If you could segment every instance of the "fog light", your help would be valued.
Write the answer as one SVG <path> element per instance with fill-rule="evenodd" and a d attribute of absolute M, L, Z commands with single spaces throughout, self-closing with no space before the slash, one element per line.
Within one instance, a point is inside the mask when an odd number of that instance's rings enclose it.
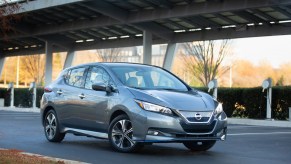
<path fill-rule="evenodd" d="M 148 133 L 150 135 L 155 135 L 155 136 L 159 135 L 159 132 L 157 131 L 149 130 Z"/>
<path fill-rule="evenodd" d="M 221 138 L 222 141 L 225 141 L 226 135 L 222 135 Z"/>
<path fill-rule="evenodd" d="M 225 128 L 222 130 L 218 133 L 217 132 L 217 137 L 221 137 L 220 138 L 223 142 L 226 138 L 227 128 Z"/>
<path fill-rule="evenodd" d="M 149 129 L 147 133 L 149 135 L 157 136 L 172 137 L 176 135 L 168 133 L 167 133 L 157 130 L 153 129 Z"/>

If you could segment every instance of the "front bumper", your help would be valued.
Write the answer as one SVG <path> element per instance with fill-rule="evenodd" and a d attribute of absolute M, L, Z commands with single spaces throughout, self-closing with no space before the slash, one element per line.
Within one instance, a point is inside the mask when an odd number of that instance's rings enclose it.
<path fill-rule="evenodd" d="M 190 134 L 169 134 L 171 133 L 166 134 L 162 132 L 158 131 L 157 135 L 150 134 L 152 135 L 146 135 L 146 139 L 143 141 L 137 141 L 140 142 L 159 143 L 161 143 L 166 142 L 164 143 L 173 142 L 179 142 L 190 141 L 194 141 L 213 140 L 219 140 L 223 141 L 226 139 L 227 131 L 227 127 L 225 127 L 220 133 L 216 134 L 204 135 L 200 134 L 196 135 Z M 164 134 L 159 134 L 162 133 Z"/>
<path fill-rule="evenodd" d="M 151 112 L 144 111 L 142 114 L 138 115 L 136 120 L 140 120 L 137 122 L 133 121 L 133 125 L 136 133 L 134 133 L 133 139 L 138 142 L 150 143 L 173 142 L 195 141 L 212 140 L 220 140 L 224 141 L 226 139 L 227 131 L 227 118 L 224 112 L 218 117 L 212 116 L 210 122 L 206 123 L 188 123 L 182 118 L 178 116 L 169 116 Z"/>

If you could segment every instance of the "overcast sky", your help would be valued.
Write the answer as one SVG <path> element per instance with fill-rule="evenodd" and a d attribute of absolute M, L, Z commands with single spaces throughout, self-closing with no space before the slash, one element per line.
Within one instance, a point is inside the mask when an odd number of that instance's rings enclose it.
<path fill-rule="evenodd" d="M 258 64 L 261 60 L 269 61 L 275 68 L 284 63 L 291 62 L 291 35 L 284 35 L 284 36 L 262 37 L 250 38 L 238 39 L 234 39 L 234 53 L 236 57 L 245 59 L 250 60 L 255 64 Z"/>

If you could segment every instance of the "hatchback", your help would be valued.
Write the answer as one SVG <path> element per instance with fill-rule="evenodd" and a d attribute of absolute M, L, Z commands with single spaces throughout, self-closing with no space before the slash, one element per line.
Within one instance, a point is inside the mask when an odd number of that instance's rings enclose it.
<path fill-rule="evenodd" d="M 193 151 L 205 151 L 211 148 L 215 144 L 217 140 L 225 140 L 227 132 L 227 117 L 222 108 L 222 104 L 218 102 L 212 97 L 205 93 L 192 88 L 172 73 L 162 68 L 149 65 L 126 63 L 91 63 L 68 68 L 62 71 L 57 79 L 49 85 L 45 87 L 41 103 L 42 122 L 47 140 L 51 142 L 61 142 L 64 138 L 66 133 L 72 133 L 79 136 L 84 136 L 108 139 L 113 149 L 122 152 L 133 152 L 145 145 L 155 143 L 164 143 L 173 142 L 182 143 L 189 149 Z"/>

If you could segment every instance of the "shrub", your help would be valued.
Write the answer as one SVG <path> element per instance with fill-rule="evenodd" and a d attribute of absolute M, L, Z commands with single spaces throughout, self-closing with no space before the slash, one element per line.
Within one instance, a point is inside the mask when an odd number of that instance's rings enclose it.
<path fill-rule="evenodd" d="M 267 101 L 266 97 L 267 93 L 262 91 L 262 87 L 258 87 L 254 88 L 218 88 L 218 101 L 223 103 L 224 110 L 228 117 L 252 118 L 258 119 L 262 119 L 266 118 L 266 107 Z M 288 120 L 288 111 L 289 111 L 288 107 L 291 107 L 291 98 L 288 98 L 288 96 L 291 96 L 291 87 L 272 87 L 272 118 L 280 120 Z M 196 88 L 203 91 L 207 91 L 207 88 Z M 243 108 L 244 106 L 244 110 L 242 110 Z"/>
<path fill-rule="evenodd" d="M 32 107 L 32 91 L 29 91 L 28 88 L 15 88 L 14 91 L 14 106 L 19 107 Z M 10 93 L 12 93 L 5 88 L 1 88 L 0 91 L 0 98 L 4 98 L 4 106 L 10 106 Z M 43 88 L 37 88 L 37 92 L 36 105 L 38 107 L 40 107 L 40 101 L 43 94 L 44 93 Z"/>
<path fill-rule="evenodd" d="M 231 116 L 232 117 L 247 118 L 247 114 L 246 109 L 243 105 L 241 105 L 238 103 L 236 103 L 235 106 L 235 108 Z"/>

